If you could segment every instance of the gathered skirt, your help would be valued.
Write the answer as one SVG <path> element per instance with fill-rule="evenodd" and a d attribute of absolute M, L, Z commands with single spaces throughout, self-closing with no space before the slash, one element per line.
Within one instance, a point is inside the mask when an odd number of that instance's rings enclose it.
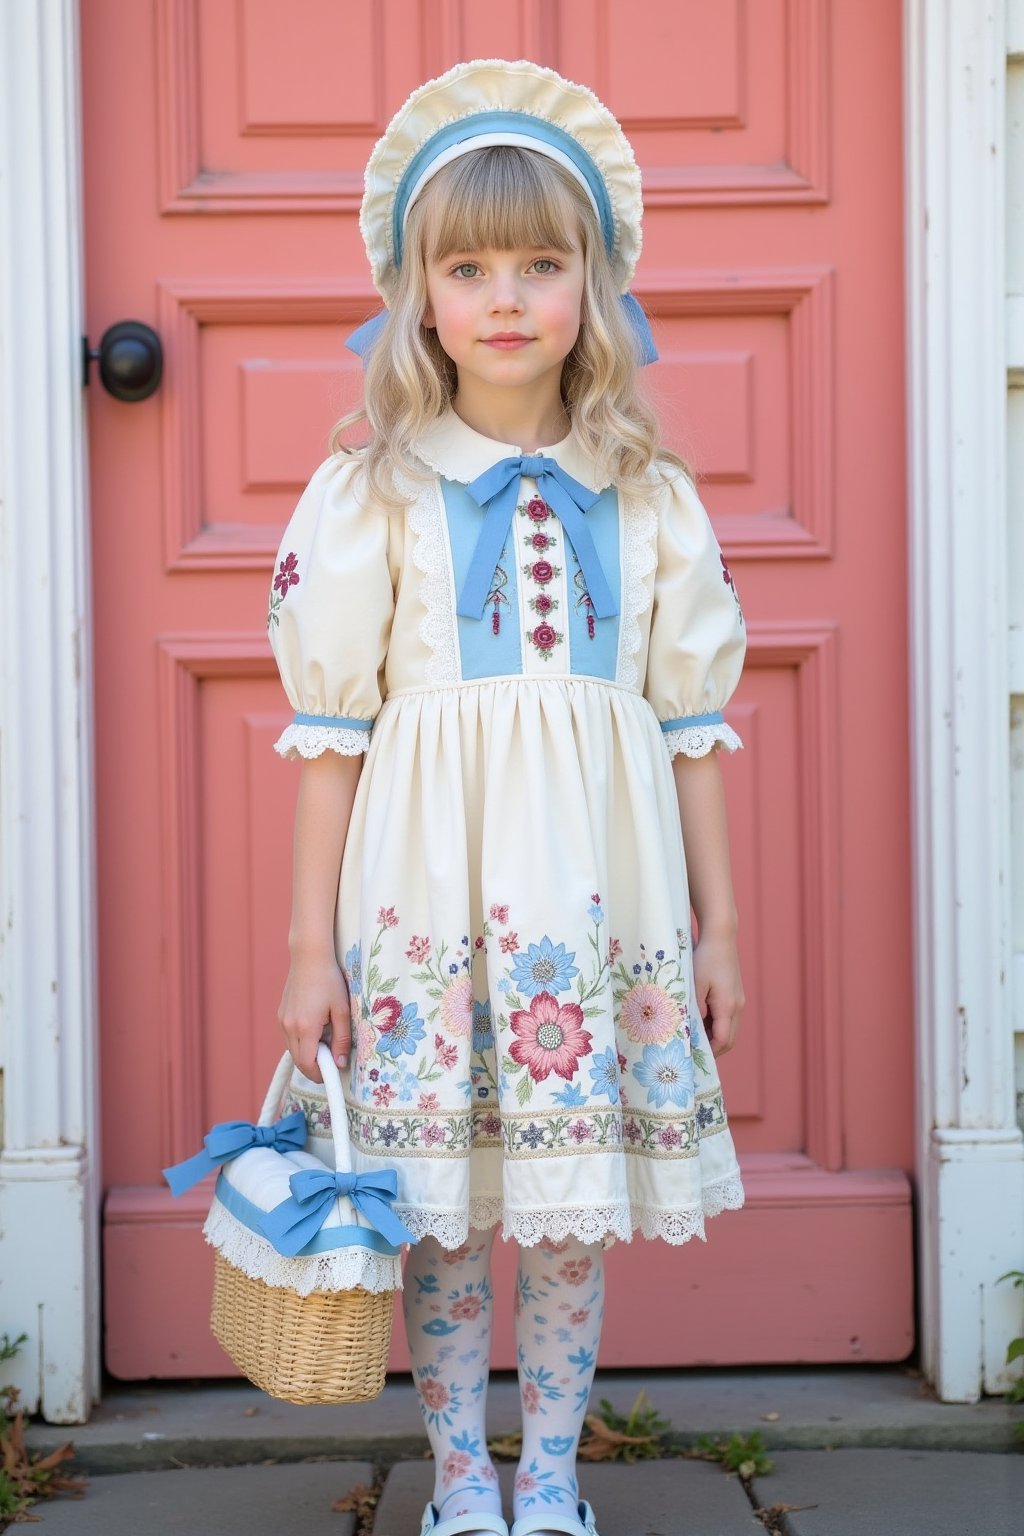
<path fill-rule="evenodd" d="M 675 1244 L 704 1234 L 705 1217 L 743 1204 L 743 1190 L 716 1063 L 694 1001 L 690 906 L 674 776 L 658 722 L 647 700 L 631 689 L 591 678 L 518 676 L 392 693 L 378 714 L 354 805 L 341 871 L 336 940 L 352 1003 L 353 1046 L 344 1086 L 356 1169 L 394 1168 L 398 1182 L 397 1212 L 417 1236 L 431 1234 L 450 1249 L 465 1241 L 470 1227 L 494 1226 L 524 1245 L 574 1235 L 586 1242 L 630 1240 L 635 1232 Z M 286 1104 L 305 1109 L 316 1151 L 331 1161 L 330 1126 L 323 1089 L 295 1071 Z"/>

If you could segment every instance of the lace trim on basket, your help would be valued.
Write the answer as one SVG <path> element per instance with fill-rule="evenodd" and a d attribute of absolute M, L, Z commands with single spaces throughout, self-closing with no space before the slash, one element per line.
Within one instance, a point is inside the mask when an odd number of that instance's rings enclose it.
<path fill-rule="evenodd" d="M 680 753 L 692 758 L 703 756 L 720 744 L 731 752 L 741 748 L 743 744 L 739 736 L 727 723 L 685 727 L 662 733 L 671 758 Z"/>
<path fill-rule="evenodd" d="M 421 486 L 406 481 L 402 492 L 413 498 L 407 514 L 409 528 L 415 537 L 412 554 L 413 562 L 422 574 L 419 595 L 424 611 L 418 626 L 419 637 L 431 653 L 425 668 L 425 682 L 441 686 L 456 683 L 460 677 L 459 654 L 454 617 L 455 608 L 441 508 L 441 491 L 435 481 Z"/>
<path fill-rule="evenodd" d="M 268 1241 L 239 1222 L 215 1197 L 202 1232 L 207 1242 L 235 1267 L 251 1278 L 260 1280 L 272 1287 L 292 1290 L 303 1297 L 316 1290 L 340 1290 L 361 1287 L 373 1293 L 402 1289 L 401 1260 L 355 1246 L 306 1257 L 288 1258 L 278 1253 Z"/>
<path fill-rule="evenodd" d="M 316 758 L 328 749 L 343 755 L 359 755 L 368 749 L 371 732 L 347 727 L 291 724 L 274 744 L 274 750 L 283 757 L 291 760 Z"/>
<path fill-rule="evenodd" d="M 646 579 L 657 567 L 657 544 L 658 518 L 655 500 L 646 498 L 623 497 L 623 591 L 619 657 L 616 679 L 622 685 L 634 688 L 638 687 L 638 670 L 637 659 L 641 644 L 640 616 L 650 603 L 650 594 Z"/>
<path fill-rule="evenodd" d="M 546 1210 L 506 1210 L 501 1196 L 472 1198 L 468 1218 L 461 1212 L 395 1205 L 396 1213 L 417 1237 L 432 1236 L 449 1252 L 466 1242 L 470 1228 L 487 1229 L 501 1222 L 504 1237 L 530 1247 L 545 1239 L 557 1242 L 572 1236 L 589 1245 L 618 1240 L 629 1241 L 638 1229 L 646 1239 L 660 1238 L 671 1245 L 679 1245 L 696 1236 L 705 1241 L 705 1221 L 727 1209 L 740 1209 L 744 1203 L 744 1192 L 739 1172 L 703 1187 L 701 1206 L 682 1210 L 622 1204 Z"/>

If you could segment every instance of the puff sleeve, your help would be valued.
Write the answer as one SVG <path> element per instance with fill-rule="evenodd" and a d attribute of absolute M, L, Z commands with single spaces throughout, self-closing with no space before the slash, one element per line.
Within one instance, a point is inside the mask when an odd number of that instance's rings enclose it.
<path fill-rule="evenodd" d="M 660 500 L 657 557 L 647 670 L 644 693 L 659 719 L 669 753 L 698 757 L 721 746 L 732 752 L 743 745 L 739 737 L 723 718 L 722 709 L 732 695 L 741 674 L 746 647 L 744 618 L 734 581 L 720 549 L 706 511 L 688 475 L 677 471 L 664 487 Z"/>
<path fill-rule="evenodd" d="M 388 559 L 388 514 L 363 503 L 357 495 L 358 463 L 339 456 L 326 460 L 313 474 L 287 526 L 277 556 L 268 612 L 268 634 L 286 694 L 295 712 L 294 719 L 275 744 L 275 750 L 287 758 L 313 758 L 328 750 L 354 756 L 368 749 L 372 724 L 381 706 L 384 690 L 384 668 L 394 609 L 394 594 Z"/>

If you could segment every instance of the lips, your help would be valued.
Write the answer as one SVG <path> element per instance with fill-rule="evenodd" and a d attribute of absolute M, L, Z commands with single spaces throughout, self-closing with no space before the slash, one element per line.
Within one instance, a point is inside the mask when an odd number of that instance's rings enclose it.
<path fill-rule="evenodd" d="M 533 338 L 515 333 L 501 333 L 485 339 L 483 343 L 499 350 L 512 350 L 521 348 L 532 342 Z"/>

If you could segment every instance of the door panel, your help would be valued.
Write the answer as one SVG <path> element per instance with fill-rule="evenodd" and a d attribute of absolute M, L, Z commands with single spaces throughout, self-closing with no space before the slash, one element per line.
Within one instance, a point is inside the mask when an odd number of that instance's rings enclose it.
<path fill-rule="evenodd" d="M 211 1260 L 200 1234 L 207 1190 L 172 1203 L 159 1169 L 193 1152 L 212 1121 L 256 1112 L 281 1044 L 275 1014 L 287 963 L 291 825 L 297 773 L 270 750 L 288 714 L 264 634 L 263 612 L 277 538 L 336 418 L 359 394 L 359 367 L 342 340 L 376 306 L 356 225 L 363 165 L 374 142 L 411 87 L 460 58 L 533 56 L 591 84 L 622 118 L 643 169 L 647 217 L 636 291 L 651 311 L 662 360 L 647 378 L 672 443 L 692 458 L 749 618 L 749 664 L 729 714 L 747 747 L 725 767 L 747 1007 L 738 1048 L 719 1062 L 749 1198 L 681 1252 L 641 1241 L 612 1248 L 603 1359 L 609 1365 L 902 1358 L 912 1346 L 911 1204 L 913 1088 L 907 793 L 899 9 L 882 0 L 631 0 L 531 0 L 501 13 L 452 0 L 291 0 L 286 28 L 275 0 L 82 0 L 89 333 L 131 315 L 159 328 L 167 359 L 160 392 L 131 407 L 90 390 L 95 626 L 107 1366 L 119 1377 L 223 1374 L 230 1368 L 207 1329 Z M 499 1300 L 495 1365 L 515 1363 L 508 1308 Z M 515 1249 L 498 1244 L 496 1289 L 507 1301 Z M 406 1365 L 399 1326 L 391 1364 Z"/>

